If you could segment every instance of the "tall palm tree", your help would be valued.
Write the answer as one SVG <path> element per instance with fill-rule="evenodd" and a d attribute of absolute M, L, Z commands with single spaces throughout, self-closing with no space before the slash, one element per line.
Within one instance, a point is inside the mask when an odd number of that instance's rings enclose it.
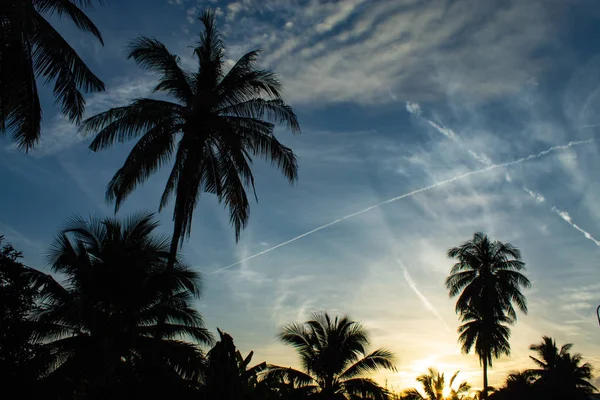
<path fill-rule="evenodd" d="M 36 80 L 43 79 L 48 83 L 54 81 L 54 97 L 61 105 L 62 112 L 71 122 L 79 122 L 84 114 L 85 101 L 81 91 L 94 92 L 105 90 L 101 80 L 94 75 L 67 41 L 56 31 L 46 18 L 54 15 L 70 20 L 80 30 L 91 34 L 103 44 L 101 33 L 82 9 L 92 9 L 94 0 L 3 0 L 0 15 L 0 136 L 8 132 L 17 146 L 28 152 L 39 140 L 42 115 Z"/>
<path fill-rule="evenodd" d="M 591 365 L 587 363 L 582 364 L 583 360 L 581 354 L 569 354 L 573 344 L 568 343 L 558 348 L 554 340 L 544 335 L 541 343 L 531 345 L 529 349 L 536 353 L 537 357 L 529 356 L 539 368 L 528 371 L 538 378 L 535 384 L 543 398 L 554 399 L 588 399 L 590 394 L 598 390 L 589 382 L 593 378 Z"/>
<path fill-rule="evenodd" d="M 296 385 L 297 389 L 307 394 L 312 394 L 324 399 L 348 399 L 358 395 L 362 398 L 384 399 L 387 391 L 364 375 L 383 369 L 395 370 L 393 363 L 393 354 L 388 350 L 381 348 L 369 353 L 365 352 L 369 342 L 368 334 L 362 325 L 346 316 L 333 318 L 325 312 L 312 313 L 312 319 L 302 324 L 294 323 L 284 326 L 279 335 L 280 340 L 285 344 L 291 345 L 298 351 L 304 371 L 300 371 L 290 368 L 271 366 L 268 374 L 278 376 L 284 380 Z"/>
<path fill-rule="evenodd" d="M 135 383 L 158 374 L 163 377 L 162 384 L 182 382 L 185 378 L 194 377 L 203 357 L 196 345 L 182 339 L 186 338 L 198 343 L 211 343 L 211 334 L 204 328 L 201 316 L 190 303 L 200 295 L 200 277 L 187 266 L 178 260 L 173 269 L 167 270 L 169 240 L 153 234 L 157 226 L 152 214 L 133 215 L 123 222 L 112 218 L 73 219 L 66 228 L 58 234 L 49 257 L 53 271 L 66 276 L 63 285 L 48 275 L 39 275 L 37 283 L 43 296 L 41 309 L 36 318 L 37 326 L 36 339 L 54 355 L 54 362 L 48 373 L 48 381 L 60 383 L 69 382 L 73 385 L 84 388 L 100 398 L 112 398 L 118 394 L 131 397 L 140 386 Z M 162 339 L 154 338 L 161 315 L 166 315 L 166 323 L 159 328 L 164 332 Z M 164 292 L 169 293 L 168 301 L 164 301 Z"/>
<path fill-rule="evenodd" d="M 415 388 L 409 389 L 403 392 L 401 396 L 401 400 L 460 400 L 465 398 L 470 389 L 470 385 L 466 382 L 460 383 L 458 387 L 453 388 L 454 382 L 459 372 L 458 370 L 451 378 L 447 386 L 444 373 L 439 373 L 435 368 L 429 368 L 427 373 L 417 377 L 417 381 L 421 383 L 425 396 L 424 396 Z"/>
<path fill-rule="evenodd" d="M 445 283 L 451 297 L 459 296 L 455 308 L 464 323 L 459 329 L 460 340 L 463 344 L 463 351 L 468 352 L 474 347 L 483 367 L 483 399 L 487 399 L 487 368 L 491 365 L 492 359 L 511 352 L 508 340 L 510 329 L 504 324 L 515 324 L 517 316 L 514 305 L 523 312 L 527 313 L 527 303 L 520 287 L 530 288 L 531 282 L 520 272 L 525 270 L 525 265 L 522 261 L 520 251 L 509 243 L 490 240 L 484 233 L 476 232 L 472 239 L 457 247 L 449 249 L 447 255 L 457 261 L 452 268 L 450 274 Z"/>
<path fill-rule="evenodd" d="M 292 150 L 279 142 L 273 135 L 275 124 L 285 123 L 293 133 L 300 133 L 300 128 L 294 112 L 282 99 L 282 86 L 274 72 L 257 68 L 258 50 L 244 54 L 226 74 L 225 47 L 216 26 L 214 13 L 208 9 L 201 17 L 204 29 L 194 53 L 198 60 L 198 69 L 193 72 L 184 71 L 179 64 L 179 58 L 168 51 L 164 44 L 155 39 L 142 36 L 133 41 L 129 48 L 129 55 L 143 68 L 161 74 L 155 91 L 167 95 L 172 101 L 145 98 L 135 100 L 128 106 L 111 109 L 88 119 L 82 124 L 82 132 L 98 133 L 89 147 L 95 152 L 119 143 L 141 136 L 122 166 L 110 182 L 107 189 L 107 199 L 115 202 L 116 210 L 132 191 L 158 169 L 174 158 L 173 166 L 160 202 L 161 210 L 174 195 L 174 229 L 171 244 L 171 254 L 174 259 L 178 248 L 190 233 L 194 209 L 202 192 L 212 193 L 229 208 L 230 218 L 237 239 L 248 221 L 250 207 L 246 190 L 250 188 L 254 191 L 254 178 L 251 167 L 253 156 L 265 158 L 282 171 L 290 182 L 297 180 L 297 160 Z"/>

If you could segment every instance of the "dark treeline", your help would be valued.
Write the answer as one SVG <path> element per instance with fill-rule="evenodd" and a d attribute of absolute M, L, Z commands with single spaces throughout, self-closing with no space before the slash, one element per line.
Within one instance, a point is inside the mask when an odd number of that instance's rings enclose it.
<path fill-rule="evenodd" d="M 102 41 L 101 33 L 87 14 L 103 0 L 2 0 L 0 11 L 0 137 L 8 134 L 17 148 L 29 152 L 43 137 L 38 82 L 53 83 L 53 95 L 66 118 L 92 139 L 89 147 L 94 153 L 131 140 L 138 140 L 107 186 L 106 197 L 117 211 L 129 195 L 159 169 L 168 165 L 171 170 L 162 195 L 156 202 L 159 212 L 172 201 L 174 230 L 167 238 L 160 235 L 153 213 L 141 213 L 125 218 L 74 218 L 57 235 L 48 252 L 50 275 L 22 264 L 22 254 L 0 238 L 0 374 L 3 398 L 85 399 L 143 399 L 164 398 L 238 400 L 253 399 L 464 399 L 585 399 L 593 392 L 591 367 L 568 344 L 559 348 L 548 336 L 532 347 L 536 368 L 509 375 L 503 388 L 490 387 L 487 375 L 495 360 L 511 354 L 510 333 L 519 313 L 527 313 L 527 301 L 521 290 L 531 286 L 519 250 L 510 244 L 491 240 L 482 232 L 446 254 L 455 261 L 445 284 L 460 320 L 458 340 L 464 353 L 475 353 L 482 364 L 483 388 L 476 393 L 467 383 L 456 384 L 457 373 L 446 383 L 444 374 L 432 369 L 417 379 L 422 387 L 395 394 L 374 380 L 372 374 L 381 370 L 395 371 L 394 355 L 384 348 L 371 350 L 367 328 L 347 317 L 318 312 L 305 321 L 282 326 L 277 338 L 298 353 L 300 369 L 253 360 L 253 353 L 240 354 L 231 336 L 219 329 L 215 338 L 192 303 L 202 294 L 201 278 L 178 254 L 191 232 L 194 211 L 202 195 L 212 195 L 227 208 L 237 241 L 250 219 L 249 191 L 256 197 L 252 162 L 255 157 L 267 160 L 293 184 L 299 176 L 296 154 L 274 137 L 275 126 L 282 125 L 292 133 L 300 133 L 300 125 L 292 108 L 282 100 L 283 86 L 275 72 L 259 68 L 259 50 L 247 52 L 229 69 L 225 45 L 218 29 L 216 14 L 208 9 L 198 17 L 204 27 L 192 50 L 197 66 L 192 72 L 181 69 L 179 57 L 156 38 L 141 36 L 130 42 L 126 53 L 138 66 L 159 76 L 154 90 L 162 99 L 143 98 L 84 119 L 85 99 L 82 92 L 104 91 L 104 85 L 47 19 L 53 15 Z"/>
<path fill-rule="evenodd" d="M 21 253 L 0 238 L 0 373 L 6 393 L 18 393 L 22 398 L 77 399 L 123 399 L 174 396 L 182 398 L 243 400 L 248 399 L 352 399 L 455 400 L 482 399 L 487 394 L 490 399 L 586 399 L 593 392 L 591 366 L 582 362 L 582 355 L 570 353 L 570 343 L 559 348 L 549 336 L 531 347 L 536 368 L 509 375 L 504 386 L 475 392 L 467 383 L 455 383 L 458 372 L 446 383 L 444 374 L 432 369 L 417 379 L 422 387 L 394 393 L 371 379 L 371 374 L 381 370 L 395 371 L 395 355 L 383 348 L 369 350 L 369 337 L 366 328 L 346 316 L 332 316 L 325 312 L 313 314 L 308 321 L 283 326 L 278 334 L 280 341 L 298 351 L 301 370 L 253 360 L 253 352 L 243 356 L 236 348 L 232 337 L 219 329 L 216 339 L 206 328 L 200 315 L 191 303 L 202 294 L 200 277 L 179 258 L 169 267 L 169 238 L 160 236 L 152 214 L 138 214 L 121 221 L 114 218 L 72 219 L 67 227 L 59 232 L 49 251 L 51 268 L 61 279 L 26 266 L 21 261 Z"/>

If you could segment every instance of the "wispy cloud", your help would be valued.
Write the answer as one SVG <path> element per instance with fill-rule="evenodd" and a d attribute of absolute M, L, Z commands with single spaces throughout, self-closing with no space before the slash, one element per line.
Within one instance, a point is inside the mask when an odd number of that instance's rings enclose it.
<path fill-rule="evenodd" d="M 524 186 L 523 188 L 536 202 L 541 203 L 545 202 L 545 200 L 544 196 L 539 193 L 533 191 Z"/>
<path fill-rule="evenodd" d="M 446 92 L 446 76 L 452 76 L 452 92 L 467 94 L 480 99 L 489 99 L 513 92 L 527 83 L 538 70 L 548 66 L 542 58 L 532 57 L 551 31 L 555 33 L 560 26 L 553 23 L 552 14 L 545 12 L 547 5 L 544 1 L 510 2 L 500 8 L 486 2 L 409 2 L 370 1 L 350 0 L 339 2 L 300 1 L 280 0 L 267 2 L 235 2 L 228 5 L 226 20 L 232 27 L 229 37 L 230 42 L 248 47 L 259 47 L 265 50 L 265 63 L 284 76 L 288 96 L 296 103 L 312 104 L 350 101 L 364 104 L 389 102 L 396 98 L 412 98 L 418 101 L 440 99 Z"/>

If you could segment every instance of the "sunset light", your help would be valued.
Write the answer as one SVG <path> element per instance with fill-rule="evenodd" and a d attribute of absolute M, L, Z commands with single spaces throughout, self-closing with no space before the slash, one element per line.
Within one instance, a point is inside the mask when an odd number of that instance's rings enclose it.
<path fill-rule="evenodd" d="M 43 400 L 600 400 L 600 39 L 600 0 L 0 0 L 0 372 L 3 396 Z"/>

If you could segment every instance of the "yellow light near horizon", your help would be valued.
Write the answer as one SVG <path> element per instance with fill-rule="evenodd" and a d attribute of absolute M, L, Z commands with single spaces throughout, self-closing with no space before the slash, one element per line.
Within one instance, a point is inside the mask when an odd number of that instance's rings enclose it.
<path fill-rule="evenodd" d="M 448 398 L 450 396 L 451 392 L 451 388 L 449 386 L 445 386 L 442 393 L 444 398 Z"/>

